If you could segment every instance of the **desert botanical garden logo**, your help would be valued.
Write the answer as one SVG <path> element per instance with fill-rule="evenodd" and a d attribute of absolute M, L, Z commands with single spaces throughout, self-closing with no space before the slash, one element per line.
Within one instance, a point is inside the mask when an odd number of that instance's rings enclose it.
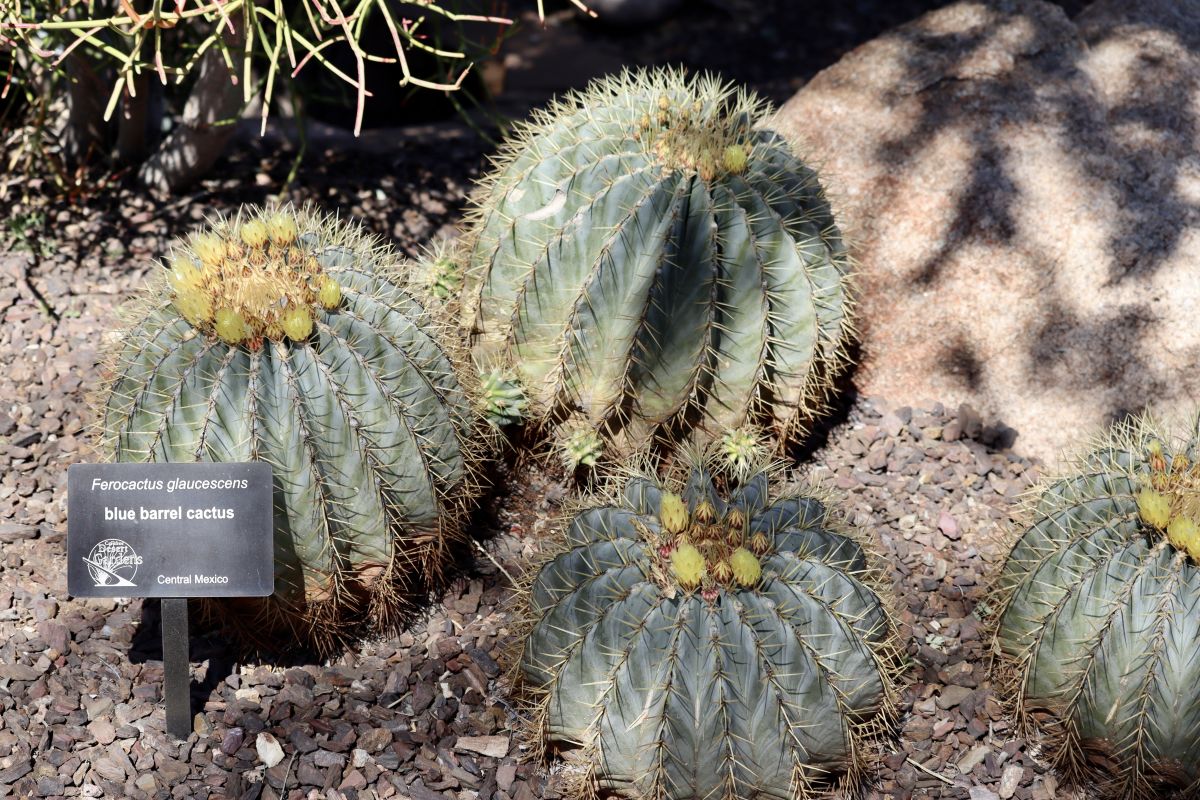
<path fill-rule="evenodd" d="M 101 541 L 94 545 L 84 560 L 87 565 L 90 576 L 97 587 L 134 587 L 133 579 L 143 560 L 128 543 L 120 539 L 110 538 Z"/>

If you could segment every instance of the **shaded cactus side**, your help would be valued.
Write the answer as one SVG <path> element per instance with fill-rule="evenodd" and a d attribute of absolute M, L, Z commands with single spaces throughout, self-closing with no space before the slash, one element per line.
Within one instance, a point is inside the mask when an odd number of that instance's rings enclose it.
<path fill-rule="evenodd" d="M 569 796 L 609 793 L 646 798 L 810 798 L 855 785 L 874 754 L 869 742 L 889 728 L 893 715 L 900 659 L 894 619 L 862 547 L 821 500 L 795 487 L 780 487 L 777 474 L 758 465 L 741 482 L 714 470 L 716 452 L 705 461 L 689 453 L 686 466 L 664 481 L 640 474 L 628 477 L 608 495 L 584 503 L 569 518 L 558 550 L 540 567 L 525 593 L 529 622 L 519 662 L 519 682 L 531 704 L 531 748 L 583 749 L 566 769 Z"/>
<path fill-rule="evenodd" d="M 473 330 L 477 364 L 511 368 L 527 390 L 531 417 L 540 424 L 575 421 L 636 447 L 659 433 L 720 432 L 749 424 L 770 429 L 786 442 L 820 411 L 833 376 L 843 368 L 851 323 L 848 256 L 819 180 L 779 136 L 766 129 L 769 105 L 718 80 L 658 71 L 630 72 L 597 82 L 536 114 L 507 143 L 475 197 L 465 244 L 464 320 Z"/>
<path fill-rule="evenodd" d="M 274 470 L 276 593 L 270 600 L 220 604 L 213 612 L 253 639 L 270 639 L 277 633 L 327 649 L 365 631 L 385 630 L 404 620 L 430 587 L 438 585 L 478 489 L 488 435 L 476 411 L 476 389 L 460 349 L 424 310 L 397 255 L 354 227 L 310 212 L 287 209 L 277 212 L 247 211 L 180 242 L 163 270 L 129 311 L 128 327 L 117 335 L 106 366 L 109 379 L 98 400 L 100 449 L 109 459 L 128 462 L 267 461 Z"/>
<path fill-rule="evenodd" d="M 1046 733 L 1053 761 L 1075 781 L 1097 783 L 1103 796 L 1134 800 L 1171 794 L 1193 798 L 1200 789 L 1200 660 L 1195 657 L 1200 634 L 1200 536 L 1200 420 L 1198 416 L 1181 438 L 1147 417 L 1121 426 L 1075 461 L 1066 476 L 1042 484 L 1031 511 L 1031 523 L 1013 548 L 998 582 L 1005 602 L 996 637 L 1023 723 Z"/>

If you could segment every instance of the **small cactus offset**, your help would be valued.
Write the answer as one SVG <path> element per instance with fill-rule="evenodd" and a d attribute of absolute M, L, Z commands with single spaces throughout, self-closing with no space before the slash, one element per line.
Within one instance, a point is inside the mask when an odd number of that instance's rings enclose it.
<path fill-rule="evenodd" d="M 577 771 L 569 793 L 585 797 L 603 793 L 651 799 L 811 797 L 855 785 L 872 758 L 868 742 L 890 725 L 900 662 L 893 619 L 861 546 L 845 532 L 823 502 L 794 488 L 781 491 L 775 473 L 759 466 L 739 481 L 692 451 L 670 478 L 627 477 L 619 494 L 584 505 L 568 522 L 561 551 L 538 570 L 527 593 L 531 626 L 522 646 L 519 677 L 534 705 L 533 747 L 583 748 L 573 763 L 592 765 Z"/>
<path fill-rule="evenodd" d="M 627 444 L 639 445 L 659 432 L 722 431 L 750 424 L 771 429 L 787 442 L 819 411 L 832 378 L 842 367 L 851 326 L 847 253 L 815 172 L 799 160 L 781 138 L 764 127 L 769 105 L 714 78 L 691 78 L 674 71 L 630 72 L 600 81 L 541 112 L 510 141 L 477 194 L 465 245 L 464 319 L 474 332 L 474 353 L 480 364 L 508 364 L 526 385 L 533 421 L 557 424 L 572 418 Z"/>
<path fill-rule="evenodd" d="M 114 345 L 99 405 L 101 449 L 109 459 L 128 462 L 267 461 L 274 473 L 276 594 L 270 601 L 220 605 L 218 611 L 228 623 L 255 638 L 270 640 L 274 633 L 289 633 L 324 650 L 361 632 L 386 629 L 403 620 L 421 594 L 438 582 L 476 490 L 486 428 L 476 411 L 474 388 L 460 371 L 465 359 L 423 310 L 396 255 L 355 228 L 310 211 L 243 212 L 179 243 L 165 268 L 130 311 L 130 324 Z"/>
<path fill-rule="evenodd" d="M 1031 523 L 1010 554 L 999 581 L 1006 601 L 997 636 L 1024 722 L 1045 732 L 1053 759 L 1075 781 L 1096 783 L 1103 797 L 1137 799 L 1166 796 L 1197 797 L 1200 784 L 1200 620 L 1200 416 L 1178 437 L 1147 418 L 1124 424 L 1075 463 L 1068 476 L 1046 483 L 1036 498 Z"/>

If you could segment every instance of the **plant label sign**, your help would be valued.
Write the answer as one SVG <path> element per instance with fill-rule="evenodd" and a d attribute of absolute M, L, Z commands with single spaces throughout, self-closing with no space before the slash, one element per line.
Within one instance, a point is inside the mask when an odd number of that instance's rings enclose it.
<path fill-rule="evenodd" d="M 274 591 L 271 466 L 255 463 L 75 464 L 68 468 L 68 591 L 75 597 L 150 597 L 163 598 L 268 596 Z"/>
<path fill-rule="evenodd" d="M 227 463 L 79 464 L 68 467 L 68 591 L 74 597 L 161 597 L 164 680 L 167 731 L 183 740 L 192 732 L 187 597 L 251 597 L 271 595 L 274 587 L 271 466 L 257 463 Z"/>

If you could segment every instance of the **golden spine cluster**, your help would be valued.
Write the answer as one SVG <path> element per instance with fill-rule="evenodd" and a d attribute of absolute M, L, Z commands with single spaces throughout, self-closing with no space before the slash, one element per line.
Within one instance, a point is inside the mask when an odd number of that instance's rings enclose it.
<path fill-rule="evenodd" d="M 663 550 L 664 558 L 668 559 L 671 573 L 682 588 L 690 590 L 700 587 L 707 590 L 715 589 L 717 584 L 728 586 L 735 584 L 745 587 L 757 584 L 763 572 L 758 556 L 765 554 L 769 544 L 766 536 L 760 533 L 747 538 L 747 518 L 740 508 L 730 507 L 719 523 L 716 519 L 716 509 L 708 501 L 701 501 L 691 513 L 678 493 L 667 492 L 662 495 L 659 517 L 660 526 L 671 538 Z"/>
<path fill-rule="evenodd" d="M 665 167 L 694 172 L 707 182 L 719 176 L 742 174 L 748 168 L 750 154 L 747 144 L 751 129 L 740 119 L 725 113 L 727 109 L 706 107 L 700 100 L 676 106 L 665 94 L 658 98 L 657 110 L 654 115 L 643 114 L 632 134 L 634 139 L 643 143 Z"/>
<path fill-rule="evenodd" d="M 245 344 L 253 349 L 260 347 L 263 339 L 305 341 L 312 333 L 317 309 L 332 310 L 342 302 L 342 288 L 332 277 L 325 275 L 317 257 L 303 246 L 294 214 L 277 210 L 244 221 L 236 220 L 191 238 L 187 246 L 175 254 L 168 266 L 168 281 L 174 306 L 194 328 L 214 334 L 229 345 Z"/>
<path fill-rule="evenodd" d="M 1186 553 L 1196 562 L 1200 561 L 1200 463 L 1193 464 L 1182 454 L 1175 455 L 1168 465 L 1160 442 L 1152 440 L 1148 446 L 1150 473 L 1147 484 L 1136 495 L 1140 519 L 1148 525 L 1164 533 L 1175 548 Z"/>

